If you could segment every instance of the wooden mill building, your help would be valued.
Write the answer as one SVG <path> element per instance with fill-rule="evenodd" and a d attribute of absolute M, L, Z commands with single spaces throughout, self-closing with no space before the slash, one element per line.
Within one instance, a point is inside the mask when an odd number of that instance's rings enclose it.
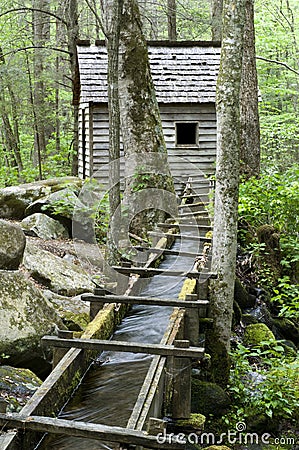
<path fill-rule="evenodd" d="M 220 44 L 215 42 L 179 42 L 158 41 L 149 43 L 148 47 L 151 70 L 160 111 L 170 166 L 177 188 L 183 179 L 202 173 L 209 175 L 214 173 L 215 169 L 216 143 L 216 118 L 215 105 L 216 83 L 219 68 L 220 56 Z M 107 52 L 103 41 L 97 41 L 95 45 L 90 45 L 89 41 L 78 42 L 78 57 L 81 87 L 79 119 L 79 176 L 85 178 L 97 173 L 96 177 L 103 183 L 107 181 L 108 174 L 105 166 L 108 162 L 109 128 L 107 101 L 108 97 L 107 88 Z"/>

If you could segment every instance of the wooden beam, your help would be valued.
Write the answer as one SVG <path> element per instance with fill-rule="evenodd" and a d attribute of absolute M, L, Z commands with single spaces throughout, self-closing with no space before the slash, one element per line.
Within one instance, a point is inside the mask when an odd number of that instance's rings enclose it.
<path fill-rule="evenodd" d="M 162 236 L 162 233 L 156 232 L 149 232 L 148 234 L 153 236 L 157 235 L 161 237 L 164 235 L 166 237 L 170 236 L 174 238 L 185 239 L 204 242 L 210 242 L 213 240 L 210 238 L 208 238 L 204 236 L 197 236 L 180 234 L 164 233 Z"/>
<path fill-rule="evenodd" d="M 179 228 L 186 229 L 190 228 L 196 230 L 196 229 L 201 230 L 212 230 L 212 226 L 210 225 L 201 225 L 196 223 L 194 224 L 177 224 L 179 223 L 173 224 L 163 223 L 159 223 L 158 222 L 157 227 L 162 228 L 169 228 L 167 229 L 175 228 Z"/>
<path fill-rule="evenodd" d="M 203 357 L 204 349 L 199 347 L 192 347 L 185 349 L 176 348 L 172 345 L 151 344 L 131 342 L 121 341 L 115 341 L 92 339 L 81 339 L 77 338 L 69 339 L 62 339 L 55 336 L 44 336 L 41 343 L 51 346 L 57 347 L 78 348 L 86 350 L 111 351 L 138 353 L 142 353 L 155 355 L 181 357 L 198 358 Z"/>
<path fill-rule="evenodd" d="M 41 416 L 31 416 L 25 417 L 18 414 L 0 414 L 0 425 L 6 427 L 16 428 L 49 433 L 66 435 L 74 437 L 79 437 L 104 441 L 146 446 L 153 449 L 185 449 L 184 444 L 179 444 L 169 435 L 164 445 L 157 441 L 157 437 L 148 434 L 142 431 L 131 430 L 126 428 L 110 426 L 79 421 L 68 420 Z"/>
<path fill-rule="evenodd" d="M 201 253 L 190 252 L 177 250 L 168 249 L 162 250 L 159 248 L 151 248 L 139 246 L 135 246 L 136 251 L 142 251 L 150 253 L 156 253 L 168 255 L 176 255 L 184 257 L 192 257 L 196 258 L 204 255 Z"/>
<path fill-rule="evenodd" d="M 206 308 L 209 303 L 207 300 L 196 300 L 188 301 L 184 300 L 157 298 L 151 297 L 125 296 L 112 295 L 98 296 L 90 294 L 81 294 L 81 300 L 92 302 L 113 303 L 118 303 L 135 304 L 142 305 L 165 306 L 187 308 Z"/>
<path fill-rule="evenodd" d="M 199 278 L 203 280 L 210 278 L 216 278 L 216 274 L 209 272 L 200 272 L 191 270 L 186 272 L 182 271 L 173 271 L 161 269 L 152 268 L 136 267 L 129 267 L 113 266 L 113 269 L 123 274 L 137 274 L 143 277 L 149 277 L 157 275 L 166 276 L 182 277 L 193 278 Z"/>

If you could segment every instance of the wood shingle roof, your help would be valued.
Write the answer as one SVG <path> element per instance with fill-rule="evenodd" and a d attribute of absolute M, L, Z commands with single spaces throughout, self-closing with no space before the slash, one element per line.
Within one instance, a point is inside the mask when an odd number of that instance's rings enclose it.
<path fill-rule="evenodd" d="M 215 102 L 216 84 L 220 60 L 220 45 L 216 42 L 182 42 L 174 43 L 157 41 L 149 44 L 149 54 L 151 69 L 158 103 L 204 103 Z M 85 41 L 77 45 L 81 86 L 81 102 L 92 102 L 107 103 L 107 52 L 103 42 L 99 41 L 94 45 L 90 45 Z"/>

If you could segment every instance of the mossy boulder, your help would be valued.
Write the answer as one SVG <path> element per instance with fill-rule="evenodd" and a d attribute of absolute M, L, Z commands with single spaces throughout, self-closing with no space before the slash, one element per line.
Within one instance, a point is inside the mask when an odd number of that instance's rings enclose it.
<path fill-rule="evenodd" d="M 0 367 L 0 397 L 5 399 L 7 402 L 7 412 L 18 412 L 26 403 L 29 399 L 40 386 L 42 382 L 33 372 L 28 369 L 18 368 L 4 365 Z"/>
<path fill-rule="evenodd" d="M 18 268 L 23 258 L 23 255 L 26 243 L 26 239 L 24 234 L 19 226 L 3 220 L 0 220 L 0 269 L 13 270 Z"/>
<path fill-rule="evenodd" d="M 45 214 L 39 213 L 35 213 L 23 219 L 21 223 L 21 227 L 25 234 L 32 236 L 39 237 L 46 240 L 53 239 L 65 239 L 69 238 L 69 234 L 66 228 L 58 221 L 50 217 Z"/>
<path fill-rule="evenodd" d="M 206 418 L 204 415 L 200 414 L 196 413 L 198 414 L 191 414 L 189 419 L 181 419 L 177 420 L 175 426 L 182 430 L 186 431 L 190 430 L 190 432 L 195 431 L 203 431 L 206 420 Z"/>
<path fill-rule="evenodd" d="M 234 299 L 241 309 L 242 310 L 246 309 L 247 308 L 251 308 L 255 305 L 256 299 L 255 295 L 250 294 L 242 284 L 238 278 L 237 277 L 235 281 L 234 294 Z"/>
<path fill-rule="evenodd" d="M 273 319 L 273 324 L 278 332 L 280 336 L 279 337 L 292 341 L 298 348 L 299 344 L 299 325 L 295 323 L 290 319 L 281 317 L 282 318 L 277 318 Z"/>
<path fill-rule="evenodd" d="M 40 198 L 62 189 L 68 186 L 74 186 L 80 190 L 83 181 L 76 177 L 60 177 L 46 180 L 36 181 L 38 182 L 28 183 L 16 186 L 12 186 L 0 189 L 0 217 L 10 219 L 23 219 L 25 216 L 25 210 L 30 204 Z"/>
<path fill-rule="evenodd" d="M 32 368 L 33 360 L 37 358 L 43 359 L 45 354 L 44 349 L 41 349 L 40 341 L 42 336 L 46 334 L 53 334 L 57 328 L 65 328 L 61 320 L 53 307 L 46 299 L 38 288 L 19 271 L 6 271 L 0 270 L 0 307 L 1 311 L 0 320 L 0 354 L 4 354 L 9 356 L 8 364 Z"/>
<path fill-rule="evenodd" d="M 25 250 L 23 263 L 27 270 L 30 272 L 31 276 L 44 285 L 45 287 L 58 294 L 70 297 L 86 292 L 92 292 L 95 286 L 89 276 L 83 272 L 82 267 L 76 265 L 56 256 L 49 252 L 40 248 L 32 243 L 28 242 Z"/>
<path fill-rule="evenodd" d="M 262 341 L 274 341 L 275 339 L 273 332 L 264 324 L 260 323 L 256 324 L 251 324 L 246 327 L 244 335 L 244 343 L 245 345 L 256 346 L 260 345 Z"/>
<path fill-rule="evenodd" d="M 67 328 L 72 331 L 84 331 L 90 320 L 88 303 L 81 300 L 80 296 L 75 297 L 71 298 L 65 296 L 61 296 L 52 292 L 53 291 L 45 290 L 44 293 L 45 297 L 49 300 L 56 310 L 59 316 Z"/>
<path fill-rule="evenodd" d="M 222 416 L 227 410 L 231 403 L 230 399 L 227 393 L 218 385 L 214 383 L 202 381 L 196 379 L 192 379 L 192 390 L 191 409 L 193 413 L 199 413 L 205 416 L 212 414 L 216 417 Z"/>

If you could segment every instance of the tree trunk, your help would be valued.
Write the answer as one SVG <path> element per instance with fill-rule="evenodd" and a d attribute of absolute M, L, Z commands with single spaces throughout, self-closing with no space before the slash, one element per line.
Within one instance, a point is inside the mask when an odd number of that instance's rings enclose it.
<path fill-rule="evenodd" d="M 107 240 L 107 249 L 108 253 L 107 257 L 109 264 L 116 264 L 119 258 L 118 248 L 119 234 L 121 219 L 120 202 L 121 204 L 120 187 L 120 122 L 119 99 L 118 84 L 119 56 L 119 45 L 120 23 L 122 4 L 122 0 L 106 0 L 103 4 L 102 16 L 105 17 L 105 24 L 106 42 L 108 57 L 108 99 L 109 121 L 109 217 L 109 226 Z"/>
<path fill-rule="evenodd" d="M 237 239 L 238 190 L 239 186 L 239 156 L 240 140 L 239 99 L 242 63 L 245 10 L 245 0 L 224 0 L 223 23 L 223 36 L 220 69 L 218 78 L 216 103 L 217 117 L 217 154 L 215 204 L 215 216 L 213 236 L 212 271 L 218 273 L 218 279 L 211 282 L 211 295 L 210 312 L 213 319 L 213 327 L 207 335 L 207 346 L 212 358 L 212 375 L 215 381 L 222 385 L 226 385 L 228 381 L 230 365 L 228 352 L 230 348 L 230 344 L 234 291 Z"/>
<path fill-rule="evenodd" d="M 211 18 L 212 24 L 211 22 L 212 28 L 212 40 L 217 41 L 221 41 L 222 39 L 222 28 L 223 4 L 223 0 L 212 0 Z"/>
<path fill-rule="evenodd" d="M 45 55 L 43 47 L 50 37 L 50 16 L 37 10 L 33 10 L 33 37 L 35 49 L 34 50 L 34 89 L 33 93 L 34 107 L 37 119 L 34 137 L 34 149 L 33 164 L 40 167 L 42 155 L 45 155 L 47 142 L 46 123 L 47 108 L 45 103 L 46 93 L 44 82 L 45 60 Z M 49 4 L 48 0 L 34 0 L 34 8 L 45 11 L 49 11 Z M 42 175 L 40 170 L 40 179 Z"/>
<path fill-rule="evenodd" d="M 241 137 L 240 156 L 241 164 L 241 173 L 247 178 L 254 176 L 259 176 L 260 170 L 260 133 L 258 103 L 258 84 L 256 64 L 255 43 L 254 16 L 254 0 L 246 0 L 246 17 L 244 33 L 244 45 L 243 56 L 242 75 L 240 93 L 240 105 Z"/>
<path fill-rule="evenodd" d="M 165 214 L 160 211 L 166 211 L 165 199 L 162 193 L 166 191 L 174 192 L 173 182 L 167 160 L 167 151 L 154 87 L 151 75 L 146 42 L 142 31 L 142 27 L 137 0 L 124 0 L 121 21 L 119 67 L 119 94 L 121 125 L 127 172 L 125 198 L 129 211 L 129 217 L 132 221 L 132 227 L 136 234 L 144 234 L 158 220 L 162 219 Z M 153 190 L 160 192 L 155 195 Z"/>
<path fill-rule="evenodd" d="M 70 64 L 72 83 L 72 93 L 73 115 L 73 146 L 72 169 L 72 175 L 78 175 L 78 130 L 79 112 L 80 90 L 80 80 L 78 63 L 76 43 L 79 37 L 78 12 L 78 5 L 77 0 L 68 0 L 66 4 L 67 39 L 67 44 L 70 57 Z"/>
<path fill-rule="evenodd" d="M 167 8 L 168 28 L 168 39 L 171 41 L 176 41 L 177 39 L 176 15 L 176 0 L 167 0 Z"/>

